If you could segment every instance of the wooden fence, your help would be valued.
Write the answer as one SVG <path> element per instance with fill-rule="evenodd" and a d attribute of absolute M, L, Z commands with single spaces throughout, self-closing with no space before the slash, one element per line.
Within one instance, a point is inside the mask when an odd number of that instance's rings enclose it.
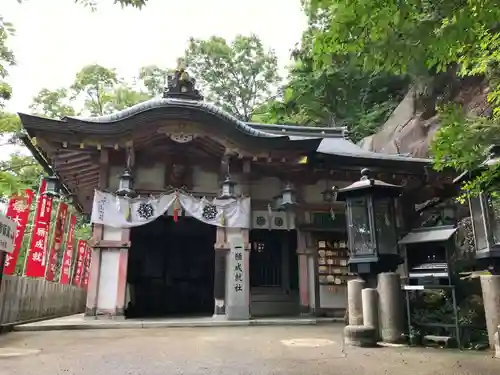
<path fill-rule="evenodd" d="M 30 279 L 18 276 L 10 276 L 4 275 L 2 281 L 0 289 L 0 325 L 25 322 L 33 320 L 67 315 L 80 313 L 84 311 L 86 296 L 86 292 L 83 288 L 79 288 L 71 285 L 64 285 L 53 282 L 49 282 L 43 279 Z"/>

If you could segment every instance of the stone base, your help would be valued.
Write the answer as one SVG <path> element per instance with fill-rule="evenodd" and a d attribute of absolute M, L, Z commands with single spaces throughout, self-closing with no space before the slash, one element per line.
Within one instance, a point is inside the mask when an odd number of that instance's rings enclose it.
<path fill-rule="evenodd" d="M 361 347 L 373 347 L 377 346 L 376 332 L 376 328 L 360 325 L 349 325 L 344 328 L 344 337 L 346 345 Z"/>
<path fill-rule="evenodd" d="M 96 308 L 94 307 L 95 308 L 90 308 L 86 307 L 85 310 L 84 316 L 85 315 L 87 317 L 95 317 L 96 315 Z"/>

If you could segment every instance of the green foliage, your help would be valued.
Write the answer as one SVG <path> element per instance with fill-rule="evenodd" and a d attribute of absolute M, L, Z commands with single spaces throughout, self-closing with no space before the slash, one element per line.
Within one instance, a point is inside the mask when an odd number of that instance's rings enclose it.
<path fill-rule="evenodd" d="M 317 66 L 331 66 L 331 56 L 355 56 L 357 65 L 367 72 L 387 72 L 395 74 L 406 74 L 411 77 L 419 94 L 434 96 L 427 104 L 432 115 L 438 104 L 442 105 L 440 129 L 431 148 L 437 169 L 454 168 L 459 172 L 476 167 L 485 158 L 484 151 L 490 144 L 498 142 L 498 121 L 500 98 L 499 72 L 500 60 L 500 30 L 498 23 L 500 9 L 498 1 L 489 0 L 480 2 L 466 0 L 416 1 L 407 0 L 383 2 L 372 0 L 354 0 L 349 2 L 338 0 L 303 0 L 304 6 L 309 17 L 317 26 L 314 35 L 314 59 Z M 451 106 L 449 102 L 454 99 L 451 90 L 447 93 L 440 88 L 453 86 L 453 81 L 472 76 L 485 77 L 490 89 L 488 98 L 493 111 L 493 118 L 482 117 L 471 119 L 459 105 Z M 498 172 L 494 170 L 487 170 L 475 181 L 464 186 L 465 190 L 472 191 L 493 181 Z"/>
<path fill-rule="evenodd" d="M 11 96 L 11 88 L 5 79 L 7 78 L 8 74 L 7 67 L 15 64 L 15 60 L 14 55 L 12 51 L 7 45 L 8 38 L 14 33 L 14 29 L 12 24 L 8 22 L 0 15 L 0 108 L 3 107 L 5 100 L 9 100 Z"/>
<path fill-rule="evenodd" d="M 53 91 L 43 88 L 33 99 L 33 103 L 29 106 L 33 113 L 44 115 L 51 118 L 60 118 L 66 116 L 71 116 L 75 115 L 75 110 L 68 101 L 68 89 L 64 88 L 57 89 Z"/>
<path fill-rule="evenodd" d="M 71 88 L 74 93 L 74 97 L 83 96 L 84 102 L 84 109 L 88 111 L 91 115 L 102 115 L 107 112 L 107 105 L 112 99 L 111 91 L 119 81 L 115 70 L 106 68 L 97 64 L 94 64 L 83 67 L 76 75 L 75 80 Z"/>
<path fill-rule="evenodd" d="M 252 120 L 260 122 L 317 126 L 347 126 L 352 139 L 356 141 L 374 133 L 386 120 L 391 112 L 407 92 L 409 82 L 408 78 L 387 73 L 364 72 L 357 64 L 356 57 L 351 55 L 342 55 L 330 56 L 329 64 L 321 66 L 315 63 L 314 48 L 314 36 L 321 31 L 317 23 L 311 22 L 303 37 L 301 47 L 294 50 L 292 56 L 294 60 L 289 70 L 287 83 L 282 87 L 280 96 L 277 100 L 267 103 L 257 110 Z M 329 17 L 323 16 L 323 23 Z"/>
<path fill-rule="evenodd" d="M 273 50 L 265 51 L 262 41 L 255 35 L 246 36 L 238 35 L 230 44 L 223 38 L 214 36 L 206 40 L 195 39 L 191 38 L 185 54 L 185 60 L 189 70 L 199 82 L 203 93 L 209 101 L 244 121 L 249 121 L 255 109 L 267 101 L 279 82 L 279 77 L 277 71 L 277 58 Z"/>
<path fill-rule="evenodd" d="M 153 96 L 162 94 L 167 83 L 168 74 L 171 72 L 167 69 L 163 69 L 155 65 L 149 65 L 141 68 L 139 72 L 139 78 L 147 89 L 149 94 Z"/>

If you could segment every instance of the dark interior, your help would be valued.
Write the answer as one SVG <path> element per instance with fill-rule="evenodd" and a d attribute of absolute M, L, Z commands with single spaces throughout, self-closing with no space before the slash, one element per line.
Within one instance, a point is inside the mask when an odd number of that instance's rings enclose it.
<path fill-rule="evenodd" d="M 441 242 L 428 242 L 430 243 L 412 244 L 407 245 L 407 251 L 408 265 L 410 269 L 421 265 L 427 263 L 447 263 L 446 250 L 445 243 Z"/>
<path fill-rule="evenodd" d="M 250 231 L 251 252 L 250 261 L 250 281 L 251 287 L 280 287 L 294 291 L 298 291 L 298 260 L 296 252 L 297 244 L 297 234 L 296 230 L 285 231 L 281 230 L 265 230 L 259 229 Z M 288 264 L 288 280 L 283 280 L 282 274 L 283 270 L 283 257 Z"/>
<path fill-rule="evenodd" d="M 180 217 L 178 222 L 174 222 L 173 217 L 159 217 L 155 222 L 131 229 L 131 246 L 129 254 L 127 280 L 129 284 L 131 299 L 126 310 L 126 317 L 199 316 L 213 314 L 214 304 L 213 290 L 214 276 L 214 245 L 216 238 L 216 227 L 205 224 L 193 218 L 187 217 Z"/>

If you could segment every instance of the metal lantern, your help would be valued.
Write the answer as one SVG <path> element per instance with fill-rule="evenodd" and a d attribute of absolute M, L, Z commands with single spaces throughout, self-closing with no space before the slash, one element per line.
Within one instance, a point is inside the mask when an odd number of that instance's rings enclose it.
<path fill-rule="evenodd" d="M 134 180 L 132 174 L 131 174 L 129 169 L 127 168 L 122 174 L 119 179 L 119 187 L 117 191 L 116 192 L 117 195 L 122 196 L 126 196 L 130 197 L 135 195 L 135 191 L 133 189 L 133 184 Z"/>
<path fill-rule="evenodd" d="M 287 184 L 281 193 L 281 197 L 280 208 L 283 210 L 288 210 L 292 208 L 297 205 L 295 191 L 292 184 L 291 183 L 287 183 Z"/>
<path fill-rule="evenodd" d="M 323 201 L 328 203 L 332 203 L 336 201 L 337 197 L 337 192 L 338 190 L 336 186 L 332 186 L 331 188 L 327 188 L 323 191 L 321 193 L 323 197 Z"/>
<path fill-rule="evenodd" d="M 54 174 L 51 175 L 44 178 L 46 185 L 45 195 L 52 197 L 58 197 L 59 195 L 59 178 Z"/>
<path fill-rule="evenodd" d="M 397 240 L 397 235 L 395 201 L 402 191 L 402 187 L 373 179 L 368 169 L 362 169 L 361 174 L 361 179 L 347 187 L 338 190 L 338 200 L 346 201 L 346 215 L 349 247 L 350 253 L 349 266 L 350 272 L 361 274 L 373 274 L 395 270 L 402 261 L 399 255 Z"/>
<path fill-rule="evenodd" d="M 469 205 L 471 214 L 473 231 L 476 250 L 476 258 L 486 266 L 498 269 L 500 265 L 500 197 L 497 193 L 490 191 L 483 191 L 476 197 L 469 196 Z M 454 181 L 461 182 L 487 168 L 492 168 L 500 165 L 500 145 L 490 147 L 490 154 L 484 163 L 475 171 L 471 173 L 464 173 Z"/>
<path fill-rule="evenodd" d="M 221 188 L 221 194 L 218 199 L 235 199 L 236 197 L 235 191 L 235 187 L 237 183 L 231 180 L 229 174 L 223 182 Z"/>

